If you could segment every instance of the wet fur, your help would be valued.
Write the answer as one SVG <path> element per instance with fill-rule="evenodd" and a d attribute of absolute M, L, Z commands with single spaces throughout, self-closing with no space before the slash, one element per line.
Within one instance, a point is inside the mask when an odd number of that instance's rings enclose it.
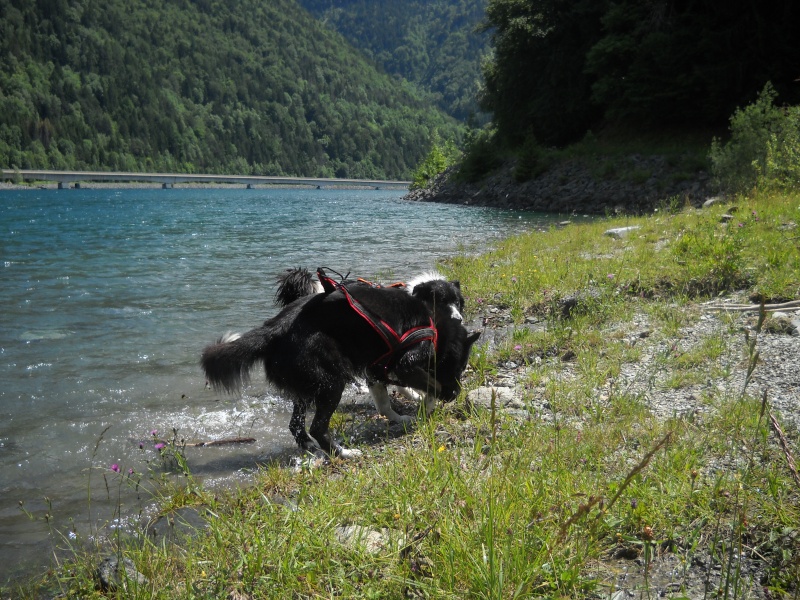
<path fill-rule="evenodd" d="M 464 303 L 459 281 L 449 281 L 441 274 L 435 271 L 428 271 L 417 276 L 405 283 L 401 289 L 423 301 L 431 312 L 437 319 L 452 318 L 462 322 Z M 274 298 L 276 305 L 286 306 L 299 298 L 324 291 L 323 287 L 316 276 L 306 269 L 300 267 L 285 270 L 277 279 L 278 288 Z M 416 420 L 415 416 L 397 414 L 392 408 L 388 389 L 384 382 L 367 379 L 367 385 L 374 405 L 378 413 L 395 423 L 410 424 Z M 436 396 L 426 393 L 422 389 L 420 394 L 412 388 L 395 386 L 400 393 L 410 400 L 425 404 L 425 414 L 430 415 L 436 408 Z M 355 279 L 350 284 L 358 284 Z"/>
<path fill-rule="evenodd" d="M 386 352 L 386 346 L 368 323 L 352 309 L 340 291 L 330 293 L 313 293 L 295 300 L 262 325 L 243 334 L 225 336 L 204 349 L 200 362 L 208 380 L 215 388 L 235 393 L 248 381 L 251 369 L 261 362 L 268 380 L 293 400 L 294 406 L 289 428 L 299 446 L 308 452 L 320 449 L 329 454 L 346 457 L 353 454 L 330 438 L 329 423 L 347 384 L 360 377 L 377 382 L 380 378 L 371 365 Z M 471 347 L 480 333 L 468 334 L 459 320 L 434 316 L 439 337 L 437 353 L 429 340 L 410 347 L 396 362 L 391 374 L 399 384 L 426 392 L 444 400 L 454 400 L 460 389 L 460 377 L 466 366 Z M 429 324 L 432 312 L 417 295 L 434 293 L 425 282 L 416 287 L 417 294 L 412 295 L 403 290 L 354 285 L 349 288 L 351 294 L 365 307 L 379 316 L 398 332 Z M 316 409 L 310 428 L 306 431 L 306 410 L 310 405 Z"/>

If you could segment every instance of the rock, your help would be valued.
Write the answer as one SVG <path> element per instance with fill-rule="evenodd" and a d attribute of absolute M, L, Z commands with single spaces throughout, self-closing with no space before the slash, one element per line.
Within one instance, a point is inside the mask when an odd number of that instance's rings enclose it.
<path fill-rule="evenodd" d="M 612 237 L 616 239 L 621 239 L 625 237 L 633 231 L 640 229 L 640 226 L 626 226 L 628 227 L 613 228 L 608 230 L 604 232 L 604 236 L 605 235 Z"/>
<path fill-rule="evenodd" d="M 590 289 L 580 291 L 572 295 L 563 298 L 558 301 L 558 310 L 562 318 L 568 318 L 574 314 L 586 313 L 590 310 L 593 303 L 600 298 L 600 293 L 597 289 L 589 288 Z"/>
<path fill-rule="evenodd" d="M 479 407 L 491 409 L 492 395 L 495 394 L 495 407 L 498 409 L 521 409 L 526 406 L 514 389 L 509 387 L 481 387 L 471 391 L 467 395 L 467 402 L 474 407 Z"/>
<path fill-rule="evenodd" d="M 360 547 L 370 554 L 377 554 L 385 550 L 390 551 L 398 549 L 405 545 L 405 539 L 402 533 L 398 531 L 385 528 L 378 530 L 358 525 L 343 525 L 335 528 L 334 535 L 339 543 L 350 548 Z"/>
<path fill-rule="evenodd" d="M 763 325 L 763 330 L 768 333 L 783 335 L 798 336 L 798 329 L 794 321 L 785 314 L 776 312 L 774 313 L 766 319 Z"/>
<path fill-rule="evenodd" d="M 270 497 L 269 499 L 265 498 L 265 501 L 272 504 L 283 506 L 292 513 L 298 511 L 298 507 L 296 503 L 280 495 L 276 494 Z"/>
<path fill-rule="evenodd" d="M 708 208 L 717 204 L 724 203 L 724 198 L 717 196 L 707 198 L 702 205 L 703 208 Z"/>
<path fill-rule="evenodd" d="M 124 558 L 121 566 L 116 556 L 112 556 L 104 559 L 96 570 L 95 575 L 101 590 L 106 591 L 113 592 L 119 589 L 127 590 L 130 586 L 143 586 L 148 584 L 147 578 L 136 570 L 135 566 L 129 558 Z"/>

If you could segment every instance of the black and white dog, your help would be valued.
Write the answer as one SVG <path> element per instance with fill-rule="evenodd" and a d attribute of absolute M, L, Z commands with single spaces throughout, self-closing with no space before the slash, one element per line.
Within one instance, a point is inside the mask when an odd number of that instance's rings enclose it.
<path fill-rule="evenodd" d="M 325 291 L 297 298 L 261 326 L 243 334 L 227 335 L 203 350 L 201 365 L 209 382 L 215 387 L 231 392 L 238 390 L 248 379 L 251 368 L 258 362 L 263 363 L 267 379 L 293 399 L 294 407 L 289 427 L 299 447 L 310 452 L 320 449 L 329 454 L 348 458 L 358 452 L 344 448 L 329 436 L 329 423 L 347 384 L 360 376 L 372 381 L 389 382 L 425 392 L 446 401 L 455 399 L 460 390 L 460 378 L 466 366 L 471 348 L 481 333 L 469 334 L 460 321 L 441 311 L 432 311 L 423 299 L 433 296 L 434 282 L 416 284 L 412 295 L 402 289 L 374 287 L 366 284 L 343 284 L 324 277 Z M 306 409 L 310 404 L 317 408 L 310 429 L 306 430 Z"/>
<path fill-rule="evenodd" d="M 463 318 L 464 299 L 458 281 L 449 281 L 438 272 L 430 271 L 419 275 L 406 283 L 395 283 L 388 287 L 398 287 L 417 297 L 425 303 L 434 316 L 435 321 L 449 317 L 461 322 Z M 285 307 L 299 298 L 312 294 L 326 292 L 321 281 L 304 268 L 293 268 L 285 270 L 277 279 L 278 286 L 274 299 L 278 306 Z M 416 420 L 414 416 L 397 414 L 392 408 L 386 382 L 367 379 L 367 385 L 377 412 L 393 423 L 410 424 Z M 433 394 L 419 393 L 407 387 L 395 386 L 400 393 L 412 401 L 424 402 L 426 415 L 430 417 L 436 406 L 437 397 Z M 349 281 L 350 284 L 376 285 L 361 279 Z"/>

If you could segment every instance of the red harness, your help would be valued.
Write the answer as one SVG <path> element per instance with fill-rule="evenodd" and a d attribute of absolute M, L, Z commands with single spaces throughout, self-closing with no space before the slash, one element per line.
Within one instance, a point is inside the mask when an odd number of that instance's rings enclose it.
<path fill-rule="evenodd" d="M 327 276 L 322 269 L 318 269 L 317 274 L 325 290 L 338 290 L 342 292 L 351 308 L 363 318 L 381 338 L 387 346 L 388 350 L 371 364 L 371 369 L 379 369 L 372 373 L 384 381 L 388 381 L 388 374 L 402 355 L 413 345 L 425 341 L 432 341 L 435 352 L 438 347 L 438 332 L 434 324 L 433 319 L 429 317 L 429 325 L 412 328 L 401 335 L 396 332 L 391 326 L 378 316 L 373 314 L 349 293 L 346 284 L 338 282 Z M 360 279 L 358 281 L 374 287 L 382 287 Z M 400 287 L 405 284 L 395 284 L 390 287 Z"/>

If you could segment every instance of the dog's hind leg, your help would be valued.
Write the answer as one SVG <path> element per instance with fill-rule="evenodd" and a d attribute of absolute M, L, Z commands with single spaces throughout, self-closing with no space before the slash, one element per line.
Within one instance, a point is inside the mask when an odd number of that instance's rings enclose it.
<path fill-rule="evenodd" d="M 375 406 L 378 413 L 385 417 L 390 421 L 395 423 L 410 424 L 416 420 L 413 416 L 399 414 L 394 411 L 391 406 L 388 392 L 385 384 L 378 382 L 368 382 L 369 390 Z"/>
<path fill-rule="evenodd" d="M 346 449 L 339 444 L 330 437 L 329 426 L 331 418 L 340 401 L 344 386 L 327 394 L 318 396 L 316 400 L 316 411 L 310 427 L 309 432 L 314 438 L 325 453 L 343 458 L 349 458 L 360 456 L 361 452 L 355 449 Z"/>
<path fill-rule="evenodd" d="M 290 431 L 299 447 L 303 450 L 312 453 L 321 449 L 320 447 L 308 433 L 305 426 L 306 416 L 306 405 L 301 401 L 295 401 L 289 427 Z"/>

